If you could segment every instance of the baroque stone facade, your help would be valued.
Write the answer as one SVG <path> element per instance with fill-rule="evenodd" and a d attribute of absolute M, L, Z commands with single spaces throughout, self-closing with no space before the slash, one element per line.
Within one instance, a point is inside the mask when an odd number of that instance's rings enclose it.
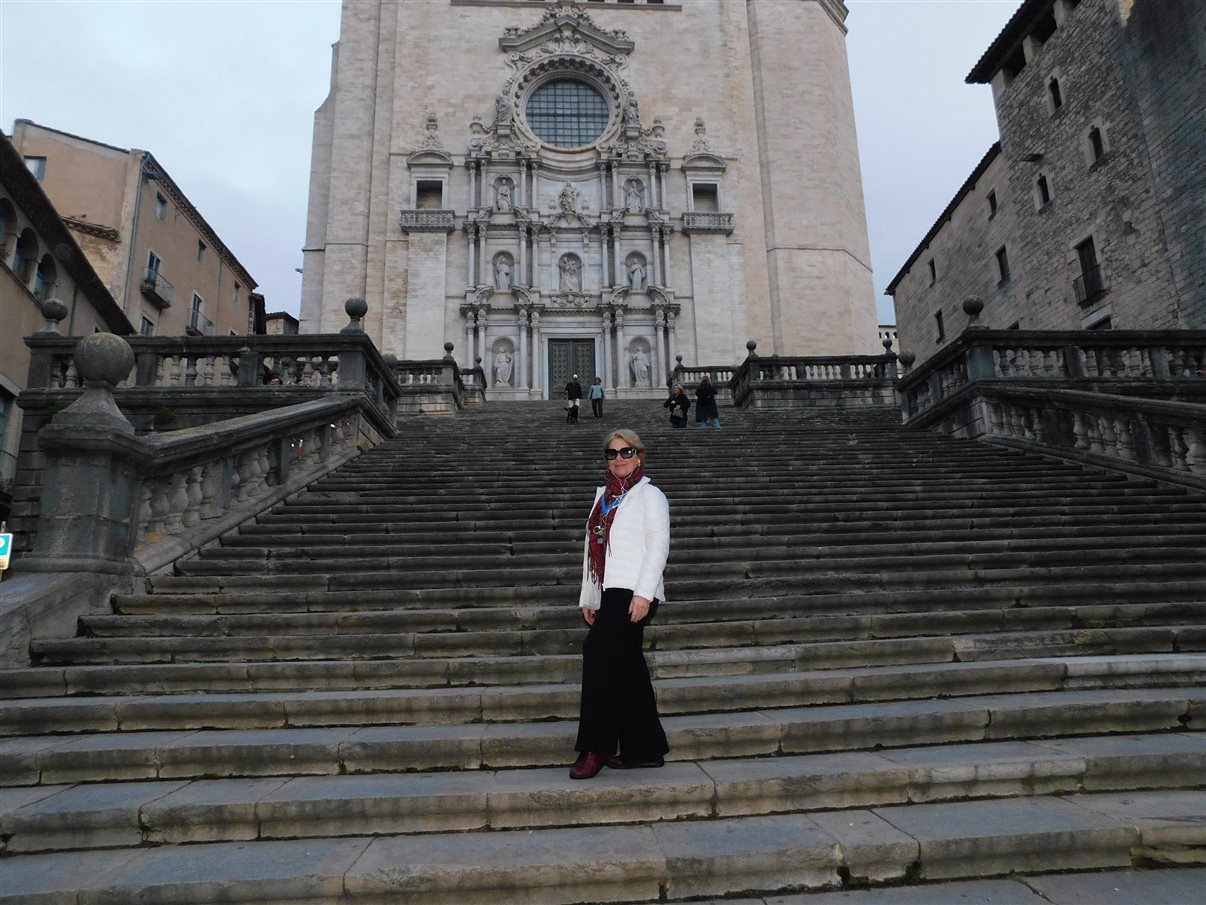
<path fill-rule="evenodd" d="M 1201 329 L 1206 327 L 1206 175 L 1206 73 L 1200 53 L 1206 5 L 1165 0 L 1026 0 L 968 77 L 968 82 L 991 83 L 1001 135 L 888 287 L 895 300 L 901 345 L 924 361 L 968 325 L 960 304 L 971 294 L 983 299 L 982 323 L 992 328 L 1050 329 Z"/>
<path fill-rule="evenodd" d="M 445 340 L 455 341 L 462 366 L 482 362 L 492 399 L 556 397 L 570 373 L 601 377 L 614 395 L 659 394 L 678 354 L 688 363 L 731 364 L 741 360 L 752 337 L 767 354 L 836 354 L 875 351 L 875 319 L 840 0 L 697 0 L 682 4 L 551 3 L 471 0 L 392 4 L 345 0 L 330 95 L 316 116 L 301 318 L 302 333 L 339 329 L 344 298 L 363 297 L 370 303 L 365 329 L 385 352 L 413 361 L 438 357 Z"/>

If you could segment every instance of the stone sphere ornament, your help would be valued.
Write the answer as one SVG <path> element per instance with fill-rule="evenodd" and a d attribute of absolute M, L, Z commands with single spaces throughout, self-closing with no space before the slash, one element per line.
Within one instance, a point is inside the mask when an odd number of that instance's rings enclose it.
<path fill-rule="evenodd" d="M 102 332 L 88 335 L 81 339 L 75 348 L 74 357 L 78 373 L 89 384 L 97 383 L 115 386 L 127 377 L 135 364 L 134 352 L 126 340 L 111 333 Z"/>
<path fill-rule="evenodd" d="M 963 311 L 970 317 L 971 323 L 977 325 L 980 323 L 979 316 L 984 307 L 984 303 L 978 296 L 968 296 L 962 304 Z"/>
<path fill-rule="evenodd" d="M 916 360 L 916 356 L 912 351 L 905 350 L 900 353 L 898 360 L 905 369 L 911 368 Z"/>
<path fill-rule="evenodd" d="M 361 320 L 367 312 L 368 308 L 367 303 L 363 298 L 354 298 L 348 298 L 345 302 L 345 311 L 350 317 L 349 323 L 339 332 L 344 333 L 355 333 L 362 332 Z"/>
<path fill-rule="evenodd" d="M 64 302 L 56 298 L 49 298 L 40 303 L 40 310 L 46 322 L 40 333 L 61 334 L 57 324 L 67 317 L 69 309 Z"/>
<path fill-rule="evenodd" d="M 746 342 L 746 346 L 748 354 L 748 357 L 756 357 L 756 352 L 755 352 L 757 345 L 756 341 L 751 340 Z"/>

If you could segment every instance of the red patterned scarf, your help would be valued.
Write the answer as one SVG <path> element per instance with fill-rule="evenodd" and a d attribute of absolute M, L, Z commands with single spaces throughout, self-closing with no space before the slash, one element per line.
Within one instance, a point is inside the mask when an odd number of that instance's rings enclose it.
<path fill-rule="evenodd" d="M 604 492 L 596 503 L 590 515 L 587 528 L 588 548 L 588 572 L 592 581 L 601 588 L 605 571 L 606 551 L 609 547 L 611 526 L 620 502 L 629 489 L 637 484 L 643 477 L 643 465 L 638 465 L 627 478 L 622 479 L 612 474 L 610 470 L 606 472 Z"/>

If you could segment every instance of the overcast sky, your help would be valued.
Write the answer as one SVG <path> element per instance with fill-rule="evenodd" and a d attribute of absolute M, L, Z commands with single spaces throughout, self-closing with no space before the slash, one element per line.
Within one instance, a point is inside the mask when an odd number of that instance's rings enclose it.
<path fill-rule="evenodd" d="M 260 285 L 269 309 L 298 312 L 307 198 L 313 112 L 329 91 L 330 45 L 339 38 L 339 0 L 0 0 L 0 128 L 9 133 L 17 117 L 117 146 L 150 150 L 161 162 Z M 989 87 L 965 85 L 963 79 L 1020 4 L 1020 0 L 848 0 L 848 45 L 873 265 L 881 322 L 892 319 L 890 300 L 881 293 L 998 134 Z"/>

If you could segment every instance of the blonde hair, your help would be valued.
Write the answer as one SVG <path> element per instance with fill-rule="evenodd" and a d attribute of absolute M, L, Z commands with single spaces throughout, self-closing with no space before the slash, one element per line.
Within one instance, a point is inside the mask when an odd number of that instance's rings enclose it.
<path fill-rule="evenodd" d="M 603 442 L 602 448 L 605 452 L 613 440 L 619 439 L 628 445 L 637 449 L 639 455 L 643 457 L 646 453 L 646 449 L 638 434 L 633 430 L 625 428 L 621 428 L 610 433 Z"/>

